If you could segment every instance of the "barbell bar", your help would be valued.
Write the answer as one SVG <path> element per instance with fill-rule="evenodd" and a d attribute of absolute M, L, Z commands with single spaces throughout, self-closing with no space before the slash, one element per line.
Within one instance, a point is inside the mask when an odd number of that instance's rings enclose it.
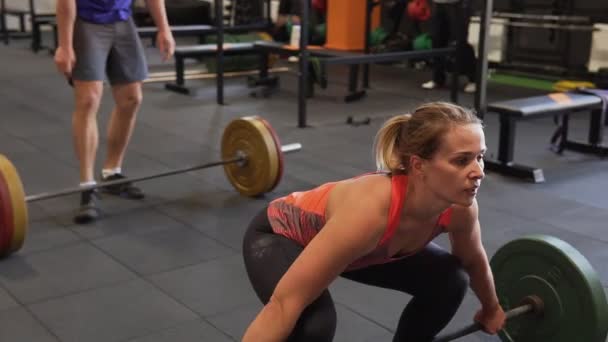
<path fill-rule="evenodd" d="M 110 186 L 142 181 L 175 175 L 222 165 L 229 182 L 236 188 L 238 192 L 246 196 L 257 196 L 270 191 L 277 186 L 282 176 L 284 168 L 283 161 L 283 154 L 301 150 L 302 145 L 298 143 L 282 145 L 275 131 L 267 121 L 258 116 L 248 116 L 231 121 L 224 130 L 221 140 L 221 160 L 148 175 L 105 182 L 87 186 L 80 186 L 26 196 L 23 190 L 23 186 L 16 168 L 6 157 L 0 155 L 0 256 L 6 256 L 20 249 L 23 244 L 26 235 L 28 222 L 27 203 L 39 201 Z"/>
<path fill-rule="evenodd" d="M 79 186 L 65 189 L 54 192 L 49 192 L 26 196 L 25 203 L 40 201 L 86 191 L 111 186 L 124 184 L 132 182 L 139 182 L 152 179 L 161 178 L 217 166 L 236 163 L 247 163 L 248 157 L 244 154 L 231 159 L 196 165 L 149 175 L 104 182 L 101 182 L 94 185 L 84 186 Z M 281 152 L 285 154 L 298 151 L 303 147 L 300 143 L 293 143 L 281 146 Z"/>
<path fill-rule="evenodd" d="M 490 263 L 500 304 L 506 311 L 507 320 L 504 327 L 498 334 L 503 342 L 539 342 L 543 341 L 560 342 L 605 342 L 608 330 L 608 305 L 602 284 L 597 274 L 587 259 L 571 245 L 558 238 L 545 235 L 527 235 L 509 242 L 498 249 L 491 259 Z M 460 330 L 435 338 L 432 342 L 444 342 L 454 340 L 483 329 L 480 324 L 474 323 Z"/>
<path fill-rule="evenodd" d="M 543 306 L 542 300 L 540 298 L 533 296 L 524 298 L 523 304 L 505 312 L 506 319 L 508 320 L 526 314 L 534 313 L 539 315 L 542 314 Z M 476 322 L 467 326 L 464 328 L 434 339 L 433 342 L 448 342 L 468 335 L 483 329 L 481 324 Z"/>

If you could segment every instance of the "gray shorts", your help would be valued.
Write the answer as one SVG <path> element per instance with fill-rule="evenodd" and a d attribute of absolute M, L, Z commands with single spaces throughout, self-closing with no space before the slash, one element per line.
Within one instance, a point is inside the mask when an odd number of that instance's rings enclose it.
<path fill-rule="evenodd" d="M 144 52 L 143 46 L 136 31 L 135 25 L 131 19 L 110 24 L 96 24 L 77 19 L 74 28 L 73 43 L 76 59 L 76 63 L 72 73 L 72 79 L 86 81 L 103 81 L 107 77 L 111 84 L 130 83 L 146 80 L 148 69 Z"/>

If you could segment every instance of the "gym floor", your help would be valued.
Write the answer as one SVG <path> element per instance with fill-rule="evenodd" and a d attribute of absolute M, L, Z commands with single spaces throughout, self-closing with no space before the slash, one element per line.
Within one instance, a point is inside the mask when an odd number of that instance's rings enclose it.
<path fill-rule="evenodd" d="M 290 192 L 373 170 L 372 145 L 374 134 L 385 119 L 394 114 L 406 112 L 425 101 L 449 99 L 447 90 L 427 92 L 418 87 L 430 73 L 380 66 L 372 68 L 372 88 L 364 100 L 346 105 L 341 100 L 346 88 L 346 68 L 336 67 L 330 75 L 330 87 L 308 102 L 310 128 L 297 129 L 297 98 L 295 73 L 281 74 L 281 90 L 269 99 L 251 98 L 242 78 L 226 80 L 226 106 L 215 105 L 215 83 L 211 80 L 189 82 L 197 90 L 195 96 L 185 96 L 165 91 L 162 84 L 145 84 L 144 101 L 123 169 L 127 175 L 136 176 L 218 159 L 221 133 L 229 121 L 242 116 L 258 114 L 266 118 L 277 131 L 282 143 L 301 142 L 303 150 L 285 157 L 285 175 L 276 189 L 260 199 L 241 197 L 227 181 L 220 167 L 140 183 L 148 197 L 139 202 L 103 197 L 103 218 L 92 225 L 74 225 L 71 219 L 80 197 L 74 195 L 30 204 L 31 225 L 23 249 L 0 263 L 0 341 L 59 342 L 237 341 L 261 306 L 249 285 L 240 253 L 242 237 L 250 218 L 269 201 Z M 550 234 L 569 242 L 585 255 L 597 271 L 606 290 L 608 286 L 608 195 L 608 160 L 572 152 L 558 156 L 546 148 L 555 126 L 550 118 L 518 124 L 516 159 L 520 163 L 544 168 L 546 183 L 534 184 L 488 172 L 479 193 L 483 241 L 490 257 L 502 244 L 528 233 Z M 28 195 L 77 185 L 78 167 L 73 151 L 71 129 L 72 94 L 64 79 L 57 74 L 51 57 L 47 53 L 32 54 L 25 41 L 16 41 L 0 48 L 0 102 L 1 106 L 0 151 L 16 164 Z M 369 287 L 339 278 L 330 288 L 337 305 L 338 325 L 335 341 L 390 341 L 401 311 L 410 298 L 404 294 Z M 479 304 L 471 291 L 446 331 L 469 324 Z M 489 84 L 489 102 L 541 93 L 536 91 Z M 113 101 L 106 91 L 99 115 L 101 138 L 97 164 L 99 169 L 105 153 L 104 130 Z M 497 148 L 497 118 L 490 113 L 485 120 L 488 147 L 492 156 Z M 571 119 L 573 137 L 585 139 L 587 124 L 583 116 Z M 372 117 L 370 125 L 353 126 L 344 124 L 349 114 L 357 118 Z M 499 341 L 497 337 L 476 333 L 461 341 Z M 472 106 L 472 96 L 461 94 L 461 104 Z M 435 242 L 448 247 L 445 235 Z"/>

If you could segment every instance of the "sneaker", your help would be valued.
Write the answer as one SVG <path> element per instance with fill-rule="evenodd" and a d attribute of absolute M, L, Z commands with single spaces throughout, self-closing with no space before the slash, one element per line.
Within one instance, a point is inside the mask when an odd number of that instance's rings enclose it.
<path fill-rule="evenodd" d="M 433 81 L 430 81 L 423 83 L 421 87 L 424 89 L 430 90 L 440 88 L 441 86 Z"/>
<path fill-rule="evenodd" d="M 99 199 L 99 195 L 96 190 L 88 190 L 81 193 L 80 207 L 74 218 L 74 222 L 78 224 L 84 224 L 89 223 L 95 220 L 99 217 L 99 210 L 97 206 L 97 202 Z"/>
<path fill-rule="evenodd" d="M 465 85 L 464 90 L 465 93 L 475 93 L 476 91 L 476 84 L 472 82 L 470 82 Z"/>
<path fill-rule="evenodd" d="M 110 194 L 118 196 L 129 199 L 142 199 L 145 197 L 143 193 L 139 188 L 135 186 L 130 182 L 116 185 L 105 186 L 101 188 L 104 192 Z M 118 180 L 127 178 L 121 174 L 114 174 L 105 178 L 102 177 L 102 183 L 112 181 Z"/>

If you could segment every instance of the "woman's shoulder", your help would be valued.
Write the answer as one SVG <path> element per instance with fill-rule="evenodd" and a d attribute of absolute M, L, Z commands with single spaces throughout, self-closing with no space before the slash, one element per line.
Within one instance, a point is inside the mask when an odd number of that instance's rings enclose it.
<path fill-rule="evenodd" d="M 391 177 L 386 174 L 371 174 L 343 181 L 336 185 L 335 196 L 339 202 L 347 203 L 349 202 L 362 203 L 370 206 L 383 205 L 389 205 L 391 198 Z"/>

